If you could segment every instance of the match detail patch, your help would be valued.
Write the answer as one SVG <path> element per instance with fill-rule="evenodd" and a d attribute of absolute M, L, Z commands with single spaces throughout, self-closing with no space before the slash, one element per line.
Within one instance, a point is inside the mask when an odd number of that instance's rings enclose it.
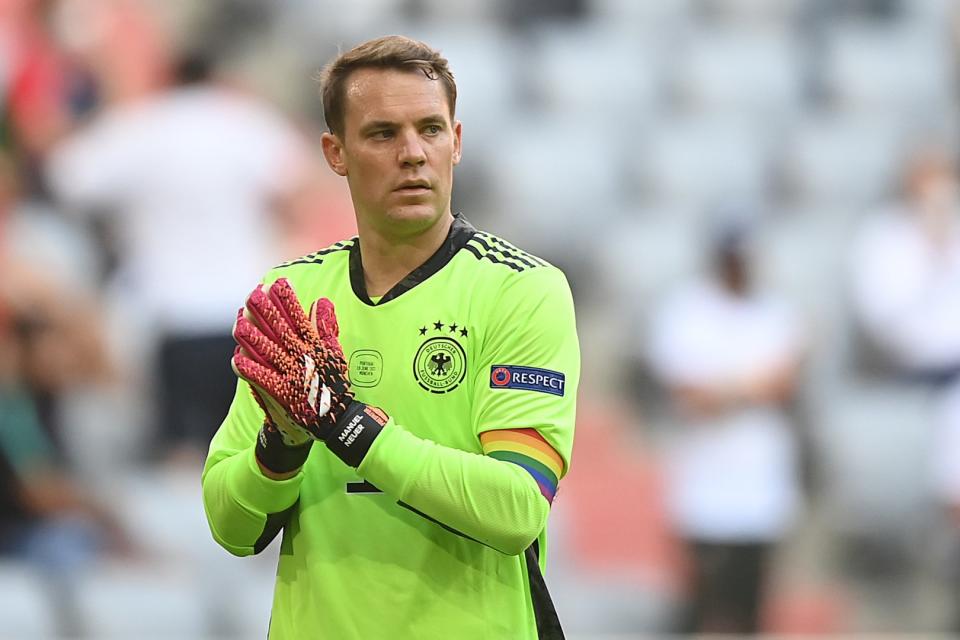
<path fill-rule="evenodd" d="M 534 391 L 560 396 L 564 396 L 565 377 L 563 373 L 538 368 L 509 365 L 492 365 L 490 376 L 490 388 L 497 389 L 514 389 Z"/>

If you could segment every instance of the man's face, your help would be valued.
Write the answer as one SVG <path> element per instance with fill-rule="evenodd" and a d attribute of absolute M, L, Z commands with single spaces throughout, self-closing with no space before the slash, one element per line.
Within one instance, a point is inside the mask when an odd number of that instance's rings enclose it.
<path fill-rule="evenodd" d="M 343 130 L 340 135 L 324 134 L 323 148 L 326 159 L 335 173 L 347 177 L 360 228 L 371 227 L 385 235 L 405 237 L 416 235 L 428 229 L 449 211 L 454 167 L 460 161 L 461 141 L 461 123 L 451 121 L 450 110 L 442 82 L 428 78 L 418 70 L 362 69 L 354 72 L 346 79 Z"/>

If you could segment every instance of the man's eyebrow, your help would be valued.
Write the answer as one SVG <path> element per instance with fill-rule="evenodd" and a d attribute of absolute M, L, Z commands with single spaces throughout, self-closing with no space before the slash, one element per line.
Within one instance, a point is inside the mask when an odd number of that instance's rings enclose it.
<path fill-rule="evenodd" d="M 387 129 L 394 128 L 399 125 L 395 122 L 383 120 L 376 120 L 378 121 L 373 121 L 366 124 L 361 127 L 361 131 L 365 132 L 374 130 L 383 129 Z"/>
<path fill-rule="evenodd" d="M 443 123 L 446 119 L 444 115 L 438 113 L 436 114 L 432 114 L 419 119 L 417 122 L 418 125 L 430 124 L 435 123 Z"/>

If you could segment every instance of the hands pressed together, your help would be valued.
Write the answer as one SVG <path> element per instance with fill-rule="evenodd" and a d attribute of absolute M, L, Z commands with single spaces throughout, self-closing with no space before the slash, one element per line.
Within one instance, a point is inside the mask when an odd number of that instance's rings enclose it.
<path fill-rule="evenodd" d="M 320 298 L 311 305 L 309 315 L 304 312 L 290 283 L 282 277 L 268 287 L 258 286 L 247 298 L 245 307 L 239 310 L 233 332 L 237 345 L 231 363 L 236 374 L 250 384 L 255 398 L 267 417 L 259 439 L 257 454 L 261 464 L 276 472 L 286 472 L 298 468 L 306 458 L 306 445 L 315 440 L 323 441 L 340 458 L 352 466 L 358 466 L 387 418 L 380 410 L 356 401 L 350 388 L 347 365 L 338 339 L 339 331 L 333 303 L 326 298 Z M 302 449 L 302 454 L 291 456 L 277 447 Z"/>

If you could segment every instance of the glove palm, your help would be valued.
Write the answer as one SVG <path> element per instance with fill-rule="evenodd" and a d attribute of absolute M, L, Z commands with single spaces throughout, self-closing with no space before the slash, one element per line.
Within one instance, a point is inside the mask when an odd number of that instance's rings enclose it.
<path fill-rule="evenodd" d="M 309 438 L 324 440 L 354 398 L 349 386 L 346 362 L 338 340 L 339 329 L 334 313 L 334 305 L 324 297 L 313 303 L 308 318 L 288 281 L 280 278 L 265 290 L 259 285 L 248 297 L 245 308 L 238 315 L 233 335 L 238 345 L 231 362 L 234 371 L 251 385 L 258 402 L 268 417 L 282 433 L 287 444 L 301 444 Z"/>

